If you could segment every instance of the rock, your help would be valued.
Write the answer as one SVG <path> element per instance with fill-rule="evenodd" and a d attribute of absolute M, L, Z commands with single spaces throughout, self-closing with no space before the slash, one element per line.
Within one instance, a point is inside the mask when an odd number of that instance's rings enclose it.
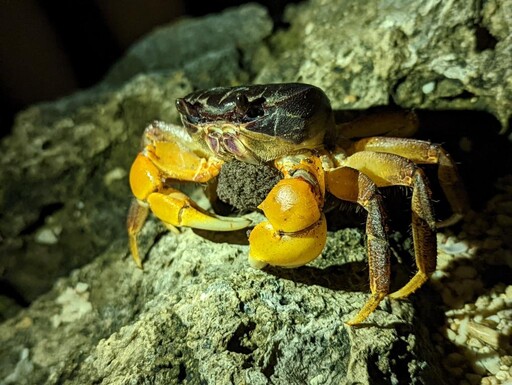
<path fill-rule="evenodd" d="M 127 80 L 140 73 L 157 72 L 182 71 L 193 84 L 205 88 L 248 81 L 250 73 L 259 69 L 255 65 L 265 59 L 258 47 L 262 45 L 262 40 L 270 35 L 273 24 L 264 8 L 252 4 L 238 8 L 228 9 L 222 13 L 207 16 L 200 19 L 189 19 L 158 28 L 149 35 L 131 47 L 124 57 L 112 69 L 104 81 L 108 84 L 122 84 Z M 240 68 L 240 62 L 246 62 L 246 68 Z M 211 71 L 215 68 L 221 70 Z"/>
<path fill-rule="evenodd" d="M 261 271 L 250 268 L 246 262 L 247 246 L 210 241 L 187 229 L 179 236 L 167 233 L 154 245 L 145 261 L 144 271 L 137 269 L 126 253 L 125 245 L 118 242 L 88 265 L 59 281 L 53 289 L 17 315 L 0 326 L 0 356 L 4 363 L 0 369 L 0 380 L 7 384 L 56 383 L 75 384 L 103 382 L 110 383 L 266 384 L 313 383 L 323 384 L 346 383 L 371 384 L 384 378 L 395 383 L 444 383 L 435 366 L 426 328 L 412 323 L 412 308 L 409 302 L 386 302 L 371 317 L 365 327 L 351 328 L 342 323 L 357 311 L 367 297 L 367 293 L 356 291 L 355 287 L 367 287 L 365 267 L 359 272 L 365 256 L 361 233 L 347 229 L 336 233 L 330 241 L 322 257 L 309 266 L 293 270 L 272 269 Z M 143 239 L 152 238 L 161 230 L 153 221 L 145 229 Z"/>
<path fill-rule="evenodd" d="M 31 301 L 50 288 L 55 278 L 89 261 L 111 243 L 112 239 L 125 238 L 124 217 L 129 204 L 130 191 L 125 176 L 139 147 L 140 139 L 145 126 L 153 120 L 177 121 L 174 100 L 192 90 L 191 80 L 196 88 L 248 80 L 248 73 L 238 67 L 243 54 L 249 56 L 255 46 L 271 32 L 272 23 L 263 8 L 250 5 L 208 17 L 204 21 L 190 20 L 157 30 L 145 40 L 135 45 L 110 73 L 105 82 L 93 88 L 53 103 L 36 105 L 18 115 L 12 135 L 1 142 L 0 207 L 0 253 L 3 257 L 3 277 L 24 300 Z M 221 66 L 217 79 L 212 75 L 211 69 Z M 191 77 L 184 77 L 182 69 L 186 61 L 185 72 Z M 135 76 L 140 71 L 148 71 L 145 75 Z M 193 44 L 199 37 L 205 38 Z"/>
<path fill-rule="evenodd" d="M 473 110 L 486 111 L 495 115 L 504 129 L 509 125 L 512 101 L 512 88 L 506 80 L 512 78 L 512 17 L 510 0 L 481 2 L 474 0 L 463 2 L 444 3 L 436 0 L 407 2 L 385 1 L 360 2 L 356 0 L 344 1 L 342 5 L 331 0 L 315 0 L 288 8 L 286 16 L 291 25 L 290 30 L 279 34 L 274 41 L 276 47 L 272 62 L 265 67 L 256 78 L 257 82 L 290 81 L 298 80 L 316 85 L 325 90 L 335 109 L 363 109 L 377 105 L 388 105 L 391 101 L 403 107 L 439 110 Z"/>

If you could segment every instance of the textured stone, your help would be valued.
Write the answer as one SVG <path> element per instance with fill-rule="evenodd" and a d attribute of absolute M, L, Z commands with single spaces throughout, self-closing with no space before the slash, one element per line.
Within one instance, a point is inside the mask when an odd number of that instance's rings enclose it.
<path fill-rule="evenodd" d="M 0 382 L 19 384 L 147 383 L 152 384 L 184 383 L 193 384 L 278 384 L 301 383 L 335 384 L 371 384 L 383 378 L 396 383 L 444 383 L 433 363 L 433 356 L 424 326 L 412 324 L 411 303 L 386 301 L 371 317 L 366 327 L 350 328 L 343 323 L 357 311 L 367 297 L 364 293 L 355 291 L 355 287 L 366 288 L 365 253 L 360 232 L 348 229 L 337 232 L 330 240 L 322 257 L 307 267 L 293 270 L 271 269 L 261 271 L 250 268 L 246 262 L 247 246 L 221 242 L 219 234 L 213 241 L 187 230 L 178 236 L 167 233 L 152 247 L 141 272 L 126 254 L 125 245 L 118 242 L 91 263 L 58 282 L 52 291 L 35 301 L 31 307 L 0 325 L 0 355 L 4 364 L 0 369 Z M 149 222 L 142 237 L 145 249 L 163 229 L 154 222 Z"/>
<path fill-rule="evenodd" d="M 377 105 L 386 105 L 392 102 L 404 107 L 440 110 L 483 110 L 494 114 L 504 129 L 509 125 L 512 101 L 512 33 L 512 4 L 511 0 L 480 2 L 476 0 L 443 2 L 438 0 L 398 2 L 392 0 L 363 2 L 352 0 L 341 3 L 328 0 L 315 0 L 288 8 L 287 18 L 291 25 L 290 30 L 277 36 L 274 60 L 257 75 L 257 82 L 296 80 L 317 85 L 326 91 L 336 109 L 362 109 Z"/>
<path fill-rule="evenodd" d="M 139 148 L 140 138 L 144 127 L 154 119 L 177 121 L 174 101 L 195 88 L 246 81 L 249 73 L 238 67 L 242 56 L 249 57 L 253 47 L 270 33 L 272 24 L 264 9 L 253 4 L 199 20 L 190 20 L 159 29 L 131 49 L 107 77 L 106 81 L 96 87 L 52 103 L 36 105 L 19 114 L 11 136 L 2 141 L 0 148 L 3 155 L 0 161 L 0 228 L 3 277 L 24 300 L 29 302 L 50 288 L 53 280 L 94 257 L 115 239 L 124 237 L 124 217 L 129 203 L 127 199 L 130 194 L 126 177 L 130 164 Z M 135 75 L 145 71 L 150 73 L 140 76 Z"/>

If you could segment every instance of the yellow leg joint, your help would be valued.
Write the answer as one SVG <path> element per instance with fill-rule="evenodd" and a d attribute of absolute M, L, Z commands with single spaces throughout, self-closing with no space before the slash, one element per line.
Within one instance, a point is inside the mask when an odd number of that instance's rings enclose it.
<path fill-rule="evenodd" d="M 139 153 L 131 166 L 129 180 L 132 192 L 135 197 L 140 200 L 145 200 L 149 194 L 161 188 L 162 184 L 161 179 L 160 172 L 156 166 L 145 156 L 141 153 Z"/>

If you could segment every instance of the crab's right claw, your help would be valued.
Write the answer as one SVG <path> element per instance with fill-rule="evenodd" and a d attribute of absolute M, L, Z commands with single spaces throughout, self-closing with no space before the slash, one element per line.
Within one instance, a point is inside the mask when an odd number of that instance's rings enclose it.
<path fill-rule="evenodd" d="M 213 231 L 232 231 L 242 229 L 247 227 L 253 223 L 249 219 L 241 217 L 224 217 L 214 215 L 200 208 L 186 195 L 176 190 L 171 190 L 170 192 L 158 193 L 153 193 L 148 196 L 147 201 L 152 212 L 157 217 L 167 225 L 178 227 L 182 226 Z"/>

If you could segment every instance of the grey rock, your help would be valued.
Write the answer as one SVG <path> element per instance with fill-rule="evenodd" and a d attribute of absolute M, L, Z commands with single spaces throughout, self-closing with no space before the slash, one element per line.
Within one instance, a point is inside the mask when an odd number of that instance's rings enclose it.
<path fill-rule="evenodd" d="M 437 0 L 404 2 L 390 0 L 363 2 L 352 0 L 341 3 L 328 0 L 314 0 L 288 9 L 287 17 L 291 25 L 290 30 L 279 35 L 274 41 L 276 55 L 272 64 L 267 65 L 257 76 L 257 82 L 296 80 L 317 85 L 326 91 L 336 109 L 362 109 L 377 105 L 387 105 L 392 101 L 402 107 L 441 110 L 480 110 L 494 114 L 504 129 L 509 125 L 512 101 L 512 88 L 510 82 L 512 78 L 512 4 L 510 0 L 481 2 L 476 0 L 461 2 L 442 2 Z"/>
<path fill-rule="evenodd" d="M 206 18 L 202 21 L 190 20 L 157 30 L 144 41 L 135 45 L 111 72 L 105 82 L 93 88 L 61 100 L 32 107 L 18 115 L 12 135 L 1 142 L 0 148 L 2 152 L 0 182 L 0 228 L 3 277 L 25 300 L 30 301 L 50 288 L 54 279 L 93 258 L 114 239 L 124 236 L 124 218 L 130 194 L 127 182 L 127 175 L 130 164 L 138 150 L 142 130 L 153 120 L 178 121 L 174 105 L 175 99 L 197 88 L 248 80 L 248 73 L 239 68 L 240 55 L 249 56 L 253 45 L 269 35 L 272 24 L 263 8 L 251 5 Z M 218 69 L 218 77 L 212 76 L 212 67 Z M 153 71 L 145 75 L 134 76 L 141 71 Z M 190 43 L 199 37 L 203 39 L 200 44 Z"/>
<path fill-rule="evenodd" d="M 385 302 L 382 310 L 377 310 L 365 328 L 349 328 L 343 324 L 364 302 L 367 295 L 352 288 L 365 285 L 366 274 L 356 273 L 366 256 L 360 231 L 347 229 L 332 235 L 322 257 L 307 267 L 290 271 L 277 269 L 261 271 L 250 268 L 246 262 L 247 246 L 206 239 L 188 229 L 178 236 L 167 233 L 152 247 L 145 261 L 144 271 L 136 269 L 123 244 L 118 242 L 88 265 L 57 282 L 54 288 L 16 316 L 0 325 L 0 356 L 4 363 L 0 369 L 2 383 L 23 384 L 143 383 L 154 384 L 184 383 L 193 384 L 350 384 L 355 383 L 368 384 L 385 379 L 390 383 L 444 383 L 435 366 L 423 325 L 413 326 L 410 302 Z M 144 239 L 153 239 L 162 230 L 155 221 L 144 228 Z"/>
<path fill-rule="evenodd" d="M 272 23 L 263 7 L 250 4 L 240 8 L 229 9 L 219 14 L 210 15 L 199 19 L 186 19 L 171 25 L 161 27 L 139 42 L 133 45 L 124 57 L 117 63 L 106 77 L 105 82 L 109 84 L 120 84 L 134 76 L 141 73 L 164 71 L 181 71 L 197 86 L 206 88 L 222 84 L 246 82 L 249 80 L 248 74 L 240 70 L 239 61 L 246 60 L 254 49 L 261 44 L 262 40 L 270 35 L 272 28 Z"/>

